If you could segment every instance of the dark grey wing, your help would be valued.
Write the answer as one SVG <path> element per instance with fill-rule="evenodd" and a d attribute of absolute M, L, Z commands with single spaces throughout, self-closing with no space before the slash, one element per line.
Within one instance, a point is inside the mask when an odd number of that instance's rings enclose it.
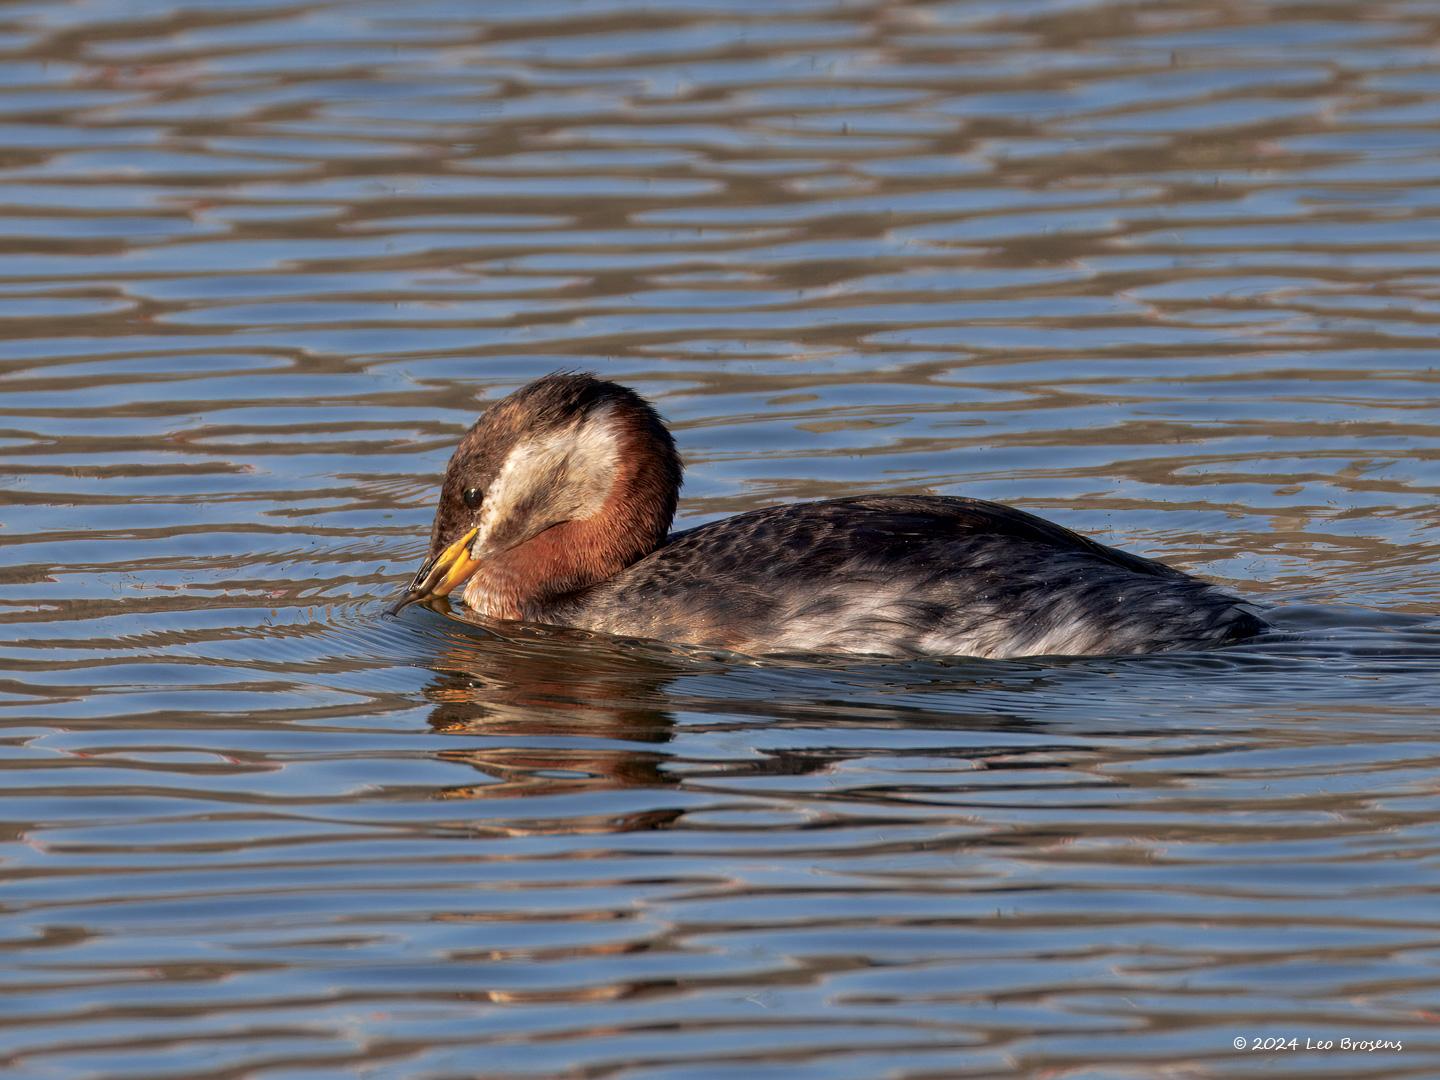
<path fill-rule="evenodd" d="M 869 496 L 766 508 L 673 534 L 659 550 L 556 610 L 551 621 L 619 634 L 718 645 L 746 652 L 801 650 L 918 654 L 1016 655 L 1041 652 L 1133 652 L 1217 642 L 1223 627 L 1238 625 L 1235 599 L 1171 567 L 1112 548 L 1010 507 L 978 500 L 916 496 Z"/>
<path fill-rule="evenodd" d="M 883 515 L 892 520 L 956 538 L 983 534 L 997 538 L 1004 537 L 1043 545 L 1059 551 L 1089 554 L 1131 572 L 1161 577 L 1184 578 L 1189 576 L 1167 565 L 1108 546 L 1042 518 L 1003 504 L 960 497 L 928 496 L 861 496 L 825 503 L 800 505 L 852 507 Z"/>

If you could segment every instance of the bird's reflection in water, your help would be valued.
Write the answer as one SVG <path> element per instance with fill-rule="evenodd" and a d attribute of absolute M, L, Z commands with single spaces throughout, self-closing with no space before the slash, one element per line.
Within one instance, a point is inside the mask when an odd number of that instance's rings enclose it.
<path fill-rule="evenodd" d="M 673 720 L 661 690 L 676 672 L 659 660 L 573 639 L 578 636 L 521 630 L 507 640 L 492 636 L 462 640 L 444 650 L 432 661 L 436 677 L 424 693 L 433 704 L 428 724 L 446 734 L 484 736 L 438 754 L 445 761 L 469 764 L 488 778 L 480 783 L 441 790 L 439 798 L 489 800 L 562 795 L 621 788 L 674 786 L 680 777 L 666 772 L 667 753 L 641 747 L 666 745 L 673 736 Z M 599 818 L 568 817 L 563 821 L 534 822 L 528 831 L 628 831 L 663 827 L 680 815 L 678 808 Z M 561 745 L 523 745 L 533 739 Z"/>
<path fill-rule="evenodd" d="M 734 668 L 728 658 L 708 658 L 691 651 L 670 652 L 664 647 L 631 647 L 623 642 L 570 631 L 523 627 L 497 634 L 455 637 L 430 661 L 435 674 L 424 695 L 434 705 L 427 721 L 435 731 L 463 737 L 463 745 L 439 751 L 441 760 L 469 765 L 486 777 L 478 783 L 438 790 L 436 798 L 490 800 L 559 796 L 637 788 L 674 789 L 693 777 L 713 781 L 736 776 L 802 775 L 819 771 L 834 763 L 834 754 L 776 750 L 723 762 L 685 760 L 672 750 L 677 706 L 690 715 L 722 710 L 732 716 L 743 703 L 723 694 Z M 683 815 L 678 807 L 604 815 L 506 821 L 501 831 L 526 834 L 634 831 L 669 827 Z M 777 701 L 758 700 L 748 703 L 767 718 L 785 710 Z M 692 689 L 678 694 L 674 687 L 683 680 Z"/>

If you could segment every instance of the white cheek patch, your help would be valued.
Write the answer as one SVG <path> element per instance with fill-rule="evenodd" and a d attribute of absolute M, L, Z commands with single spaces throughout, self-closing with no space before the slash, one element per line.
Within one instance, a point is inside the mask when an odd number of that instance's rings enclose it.
<path fill-rule="evenodd" d="M 604 505 L 616 480 L 621 442 L 612 407 L 601 407 L 591 412 L 583 421 L 564 429 L 519 442 L 509 453 L 485 496 L 472 551 L 482 550 L 490 534 L 514 529 L 521 534 L 542 529 L 559 522 L 593 516 Z"/>

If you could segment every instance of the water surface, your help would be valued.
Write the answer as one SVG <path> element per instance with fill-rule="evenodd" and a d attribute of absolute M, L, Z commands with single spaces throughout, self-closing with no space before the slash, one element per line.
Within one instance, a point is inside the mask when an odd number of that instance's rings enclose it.
<path fill-rule="evenodd" d="M 500 1077 L 1422 1076 L 1440 1073 L 1440 608 L 1440 260 L 1440 13 L 1429 3 L 953 3 L 535 0 L 523 4 L 47 1 L 0 6 L 0 795 L 0 1064 L 15 1078 Z M 1276 608 L 1283 637 L 1210 655 L 1095 660 L 762 662 L 540 632 L 488 633 L 427 611 L 382 614 L 423 553 L 438 477 L 452 445 L 488 400 L 557 367 L 595 370 L 646 392 L 672 422 L 688 463 L 684 524 L 788 500 L 886 490 L 994 497 L 1203 574 Z M 1233 1049 L 1258 1036 L 1298 1037 L 1299 1050 Z M 1344 1051 L 1344 1039 L 1401 1042 L 1403 1050 Z"/>

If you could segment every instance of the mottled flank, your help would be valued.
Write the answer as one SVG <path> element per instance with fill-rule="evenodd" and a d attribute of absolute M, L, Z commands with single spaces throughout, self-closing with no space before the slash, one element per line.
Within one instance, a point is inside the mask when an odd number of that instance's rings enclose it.
<path fill-rule="evenodd" d="M 1118 654 L 1208 648 L 1256 635 L 1266 624 L 1239 599 L 1165 565 L 1105 546 L 1044 520 L 1001 504 L 949 497 L 873 496 L 772 507 L 669 536 L 682 473 L 672 438 L 650 405 L 631 390 L 585 373 L 541 378 L 495 404 L 463 439 L 447 470 L 427 561 L 410 593 L 416 599 L 437 560 L 459 569 L 430 575 L 448 582 L 467 575 L 462 598 L 479 615 L 730 649 L 746 653 L 809 652 L 1000 657 L 1051 654 Z M 473 528 L 467 561 L 440 554 Z"/>
<path fill-rule="evenodd" d="M 721 646 L 749 653 L 788 651 L 854 652 L 898 656 L 940 654 L 1004 657 L 1047 654 L 1118 654 L 1208 648 L 1255 635 L 1265 624 L 1235 597 L 1172 568 L 1105 546 L 1042 519 L 1000 504 L 959 498 L 912 496 L 873 496 L 782 506 L 751 512 L 674 535 L 666 545 L 620 574 L 546 613 L 551 621 L 619 634 Z"/>

